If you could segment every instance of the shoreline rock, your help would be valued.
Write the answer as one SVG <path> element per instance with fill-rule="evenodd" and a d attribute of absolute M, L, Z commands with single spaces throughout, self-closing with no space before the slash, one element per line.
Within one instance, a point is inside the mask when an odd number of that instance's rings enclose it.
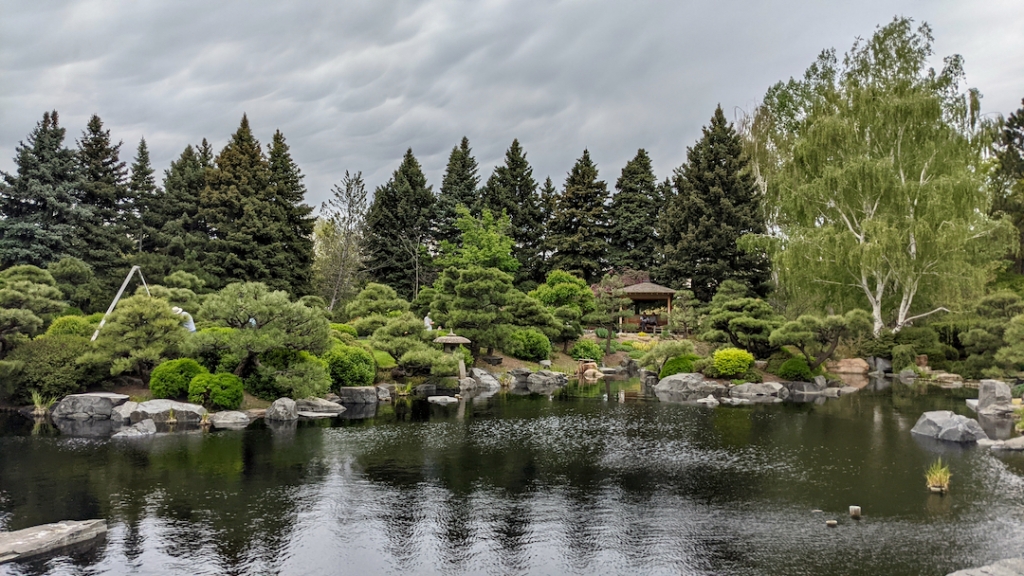
<path fill-rule="evenodd" d="M 922 414 L 911 431 L 912 434 L 949 442 L 964 443 L 974 443 L 982 439 L 988 439 L 987 435 L 976 420 L 947 411 L 930 411 Z"/>

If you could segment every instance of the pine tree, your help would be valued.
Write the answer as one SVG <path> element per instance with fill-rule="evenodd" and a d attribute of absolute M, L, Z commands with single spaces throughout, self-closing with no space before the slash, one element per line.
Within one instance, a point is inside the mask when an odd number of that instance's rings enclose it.
<path fill-rule="evenodd" d="M 130 175 L 128 183 L 128 193 L 131 204 L 131 215 L 132 219 L 130 229 L 133 241 L 133 251 L 142 252 L 144 237 L 146 233 L 142 213 L 145 208 L 152 205 L 158 196 L 158 192 L 146 142 L 142 137 L 138 146 L 136 155 L 130 168 Z"/>
<path fill-rule="evenodd" d="M 551 245 L 550 234 L 550 223 L 554 215 L 560 193 L 553 183 L 551 177 L 546 177 L 539 194 L 540 198 L 541 218 L 543 226 L 540 232 L 540 246 L 539 265 L 545 276 L 553 270 L 550 264 L 550 258 L 554 250 Z"/>
<path fill-rule="evenodd" d="M 1018 274 L 1024 274 L 1024 105 L 1008 116 L 996 141 L 996 149 L 997 169 L 994 175 L 994 192 L 992 211 L 993 216 L 1004 215 L 1011 220 L 1017 229 L 1017 251 L 1009 257 L 1013 262 L 1013 271 Z"/>
<path fill-rule="evenodd" d="M 516 284 L 528 282 L 535 284 L 544 280 L 541 260 L 543 223 L 540 198 L 537 192 L 537 185 L 532 174 L 532 169 L 518 140 L 514 139 L 505 156 L 505 163 L 496 167 L 485 185 L 481 195 L 481 209 L 490 209 L 495 216 L 499 216 L 503 211 L 510 217 L 512 224 L 512 236 L 515 242 L 513 254 L 521 265 L 516 277 Z"/>
<path fill-rule="evenodd" d="M 292 158 L 284 137 L 280 131 L 276 131 L 268 152 L 270 175 L 270 199 L 274 219 L 267 223 L 273 233 L 266 246 L 270 252 L 267 257 L 277 281 L 269 280 L 271 286 L 277 285 L 297 296 L 309 294 L 312 289 L 313 242 L 312 236 L 315 219 L 311 216 L 313 208 L 303 203 L 306 190 L 302 182 L 303 176 L 298 166 Z"/>
<path fill-rule="evenodd" d="M 57 111 L 45 113 L 25 142 L 19 143 L 14 160 L 17 170 L 15 174 L 3 173 L 0 185 L 0 267 L 4 268 L 18 264 L 46 265 L 72 253 L 81 232 L 81 225 L 89 215 L 89 208 L 80 202 L 77 185 L 78 177 L 74 153 L 64 146 L 65 129 L 59 126 Z"/>
<path fill-rule="evenodd" d="M 438 200 L 435 241 L 439 244 L 443 241 L 457 242 L 461 233 L 455 223 L 457 219 L 456 208 L 460 205 L 466 206 L 474 216 L 479 214 L 479 201 L 478 190 L 480 179 L 478 173 L 478 167 L 467 138 L 463 137 L 459 146 L 452 149 L 440 189 Z"/>
<path fill-rule="evenodd" d="M 126 165 L 119 158 L 121 143 L 112 144 L 109 130 L 104 130 L 102 120 L 96 115 L 92 115 L 78 144 L 76 157 L 79 167 L 81 202 L 90 208 L 90 216 L 84 223 L 81 239 L 74 248 L 75 255 L 92 267 L 97 278 L 109 285 L 115 285 L 127 269 L 126 257 L 132 248 L 127 221 L 131 220 Z"/>
<path fill-rule="evenodd" d="M 390 180 L 377 189 L 366 217 L 366 232 L 365 245 L 367 257 L 366 264 L 367 273 L 372 280 L 392 287 L 403 297 L 414 298 L 420 286 L 426 282 L 430 267 L 430 255 L 425 244 L 430 239 L 432 223 L 435 215 L 435 198 L 418 162 L 410 148 Z"/>
<path fill-rule="evenodd" d="M 644 149 L 639 149 L 635 158 L 628 162 L 616 184 L 617 193 L 613 197 L 608 211 L 609 229 L 609 262 L 613 268 L 623 270 L 628 268 L 648 271 L 652 270 L 657 260 L 658 244 L 656 232 L 657 215 L 662 205 L 661 190 L 654 175 L 650 158 Z"/>
<path fill-rule="evenodd" d="M 606 264 L 608 245 L 606 240 L 605 205 L 608 195 L 606 183 L 598 180 L 598 169 L 591 159 L 588 149 L 581 155 L 567 177 L 563 192 L 558 198 L 549 227 L 550 245 L 554 252 L 551 259 L 551 268 L 563 270 L 582 277 L 590 284 L 600 279 Z"/>
<path fill-rule="evenodd" d="M 766 230 L 755 183 L 742 150 L 741 140 L 718 106 L 710 125 L 703 129 L 703 137 L 688 152 L 687 162 L 675 171 L 673 179 L 674 195 L 665 210 L 659 223 L 665 260 L 658 272 L 659 280 L 671 286 L 684 287 L 687 279 L 691 280 L 691 288 L 698 299 L 709 302 L 723 281 L 731 279 L 743 283 L 760 295 L 766 294 L 770 270 L 765 254 L 747 252 L 737 247 L 737 239 L 746 234 L 764 234 Z"/>

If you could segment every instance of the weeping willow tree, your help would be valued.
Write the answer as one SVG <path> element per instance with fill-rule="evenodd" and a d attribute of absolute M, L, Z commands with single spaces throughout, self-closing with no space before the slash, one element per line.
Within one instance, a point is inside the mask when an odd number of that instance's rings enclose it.
<path fill-rule="evenodd" d="M 871 311 L 875 335 L 887 327 L 897 331 L 914 321 L 976 297 L 1011 244 L 1012 229 L 1007 222 L 990 218 L 984 152 L 990 141 L 992 126 L 979 116 L 979 92 L 961 87 L 965 79 L 961 56 L 946 57 L 940 71 L 928 66 L 933 37 L 927 23 L 915 28 L 911 19 L 897 18 L 866 40 L 858 40 L 839 63 L 834 50 L 824 50 L 802 77 L 774 85 L 746 124 L 747 150 L 768 208 L 769 235 L 745 238 L 746 243 L 767 246 L 772 253 L 778 281 L 786 292 L 805 301 L 813 297 L 820 308 L 847 309 L 864 306 Z"/>

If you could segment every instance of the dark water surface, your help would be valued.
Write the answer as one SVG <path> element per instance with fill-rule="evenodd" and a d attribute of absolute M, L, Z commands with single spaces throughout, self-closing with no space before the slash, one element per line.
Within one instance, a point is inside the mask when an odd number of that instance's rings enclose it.
<path fill-rule="evenodd" d="M 951 449 L 918 443 L 908 432 L 923 410 L 945 408 L 963 411 L 961 398 L 861 394 L 818 405 L 779 405 L 713 409 L 639 401 L 568 400 L 505 396 L 446 408 L 424 404 L 382 408 L 374 418 L 274 429 L 256 425 L 245 431 L 167 435 L 131 442 L 49 436 L 19 416 L 0 416 L 0 529 L 10 530 L 67 519 L 107 518 L 112 528 L 105 543 L 89 551 L 0 566 L 0 574 L 451 574 L 525 575 L 608 574 L 938 575 L 1024 553 L 1024 456 L 996 456 L 984 449 Z M 940 452 L 952 469 L 952 492 L 943 498 L 924 490 L 923 470 Z M 865 519 L 857 522 L 846 517 L 848 505 L 861 505 Z M 824 520 L 835 518 L 840 527 L 827 529 Z"/>

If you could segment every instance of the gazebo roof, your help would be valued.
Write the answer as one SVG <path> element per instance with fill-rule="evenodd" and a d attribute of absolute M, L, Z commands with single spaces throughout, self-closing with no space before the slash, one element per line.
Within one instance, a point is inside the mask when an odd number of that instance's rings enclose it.
<path fill-rule="evenodd" d="M 433 340 L 434 343 L 449 344 L 468 344 L 472 342 L 468 339 L 460 336 L 455 335 L 453 332 L 449 332 L 449 334 L 444 336 L 439 337 Z"/>
<path fill-rule="evenodd" d="M 670 288 L 649 282 L 643 282 L 635 285 L 628 286 L 623 289 L 623 293 L 629 297 L 640 296 L 658 296 L 664 298 L 670 295 L 674 295 L 676 291 Z"/>

